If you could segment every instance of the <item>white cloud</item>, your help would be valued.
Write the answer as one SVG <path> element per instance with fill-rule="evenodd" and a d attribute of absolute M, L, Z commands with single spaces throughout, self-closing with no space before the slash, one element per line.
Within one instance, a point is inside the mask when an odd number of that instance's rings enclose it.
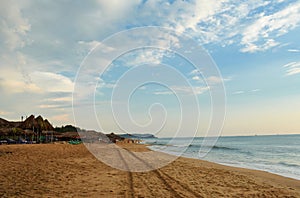
<path fill-rule="evenodd" d="M 38 87 L 39 87 L 42 92 L 72 92 L 74 88 L 74 85 L 72 81 L 68 78 L 62 75 L 54 73 L 48 72 L 33 72 L 30 76 L 32 80 L 33 84 L 34 84 Z"/>
<path fill-rule="evenodd" d="M 171 91 L 157 91 L 153 93 L 156 95 L 171 95 L 175 94 Z"/>
<path fill-rule="evenodd" d="M 28 80 L 19 72 L 12 69 L 14 68 L 2 68 L 0 75 L 0 85 L 3 89 L 5 91 L 8 93 L 15 93 L 30 92 L 34 92 L 36 93 L 41 91 L 39 87 L 35 84 L 30 81 L 26 81 Z"/>
<path fill-rule="evenodd" d="M 198 81 L 202 79 L 198 76 L 193 76 L 192 79 L 196 81 Z"/>
<path fill-rule="evenodd" d="M 107 83 L 103 82 L 99 84 L 98 87 L 101 88 L 106 88 L 111 89 L 116 87 L 117 85 L 113 83 Z"/>
<path fill-rule="evenodd" d="M 286 76 L 290 76 L 292 75 L 299 74 L 300 72 L 300 62 L 293 62 L 286 64 L 283 66 L 286 70 Z"/>
<path fill-rule="evenodd" d="M 55 108 L 59 108 L 59 105 L 55 105 L 51 104 L 53 105 L 47 104 L 44 104 L 37 106 L 42 109 L 48 109 Z"/>
<path fill-rule="evenodd" d="M 188 3 L 184 1 L 176 1 L 174 6 L 173 4 L 173 10 L 176 5 L 175 11 L 178 13 L 171 15 L 175 18 L 173 20 L 179 19 L 176 24 L 176 28 L 178 32 L 184 31 L 187 29 L 191 29 L 195 31 L 199 30 L 198 23 L 201 21 L 209 19 L 211 17 L 222 10 L 222 6 L 225 1 L 211 0 L 203 0 L 199 1 L 195 1 L 195 5 Z M 181 8 L 186 9 L 186 12 L 183 12 L 179 9 L 183 9 Z M 180 14 L 178 18 L 178 15 L 175 14 Z"/>
<path fill-rule="evenodd" d="M 164 58 L 164 53 L 152 50 L 148 50 L 144 51 L 144 49 L 142 52 L 137 55 L 134 61 L 129 64 L 131 64 L 135 66 L 138 65 L 146 63 L 155 64 L 153 65 L 159 64 L 161 63 L 163 56 Z"/>
<path fill-rule="evenodd" d="M 245 93 L 245 91 L 236 91 L 232 93 L 235 95 L 237 95 Z"/>
<path fill-rule="evenodd" d="M 288 68 L 300 67 L 300 62 L 291 62 L 289 63 L 284 65 L 283 67 Z"/>
<path fill-rule="evenodd" d="M 155 66 L 161 63 L 164 57 L 167 55 L 165 51 L 160 50 L 148 49 L 145 49 L 141 50 L 133 51 L 127 54 L 125 54 L 117 61 L 121 61 L 121 64 L 124 66 L 131 67 L 145 64 L 149 64 L 153 66 Z"/>
<path fill-rule="evenodd" d="M 296 68 L 292 68 L 288 70 L 286 75 L 290 76 L 291 75 L 299 74 L 300 72 L 300 67 Z"/>
<path fill-rule="evenodd" d="M 298 49 L 288 49 L 288 52 L 297 52 L 295 53 L 300 52 L 300 50 Z"/>
<path fill-rule="evenodd" d="M 40 99 L 37 103 L 39 104 L 35 106 L 40 110 L 44 110 L 51 109 L 51 111 L 55 111 L 59 113 L 64 112 L 65 112 L 67 108 L 69 110 L 72 106 L 72 98 L 73 97 L 69 96 L 64 97 L 63 95 L 70 95 L 72 94 L 67 94 L 65 93 L 61 95 L 59 95 L 56 93 L 49 93 L 51 94 L 47 94 L 43 95 L 43 98 L 46 98 L 42 100 Z"/>
<path fill-rule="evenodd" d="M 59 125 L 65 125 L 66 123 L 70 123 L 70 124 L 72 123 L 72 119 L 71 119 L 69 114 L 60 114 L 53 116 L 49 117 L 49 121 L 50 120 L 53 122 L 57 123 Z"/>
<path fill-rule="evenodd" d="M 195 86 L 191 87 L 181 86 L 171 86 L 170 89 L 174 91 L 157 91 L 153 93 L 156 95 L 171 95 L 176 94 L 193 95 L 200 95 L 204 93 L 209 90 L 209 87 L 205 86 Z"/>
<path fill-rule="evenodd" d="M 108 2 L 105 0 L 97 0 L 98 7 L 99 11 L 95 15 L 99 17 L 100 20 L 100 16 L 104 18 L 102 20 L 106 21 L 106 20 L 112 23 L 113 22 L 122 20 L 126 19 L 129 15 L 133 14 L 134 10 L 141 2 L 141 0 L 122 1 L 116 0 L 111 0 Z"/>
<path fill-rule="evenodd" d="M 28 92 L 29 93 L 39 93 L 39 94 L 51 92 L 73 92 L 73 82 L 68 78 L 62 75 L 48 72 L 40 72 L 36 71 L 29 74 L 25 77 L 21 72 L 10 69 L 4 68 L 0 75 L 0 86 L 9 94 Z"/>
<path fill-rule="evenodd" d="M 210 84 L 214 84 L 223 83 L 227 81 L 229 81 L 232 79 L 230 78 L 223 78 L 216 76 L 211 76 L 207 78 L 206 81 Z"/>
<path fill-rule="evenodd" d="M 106 52 L 110 52 L 114 50 L 115 49 L 109 46 L 107 46 L 100 42 L 95 40 L 92 41 L 78 41 L 78 45 L 79 44 L 87 48 L 88 50 L 89 51 L 101 45 L 102 51 L 106 53 Z"/>
<path fill-rule="evenodd" d="M 264 51 L 279 45 L 280 43 L 275 41 L 274 39 L 268 39 L 264 44 L 258 45 L 257 45 L 253 43 L 247 43 L 245 47 L 241 49 L 241 52 L 248 52 L 252 53 L 260 51 Z"/>
<path fill-rule="evenodd" d="M 258 92 L 262 90 L 259 89 L 252 89 L 254 90 L 250 90 L 250 92 Z"/>
<path fill-rule="evenodd" d="M 263 12 L 256 21 L 250 25 L 243 31 L 241 43 L 245 47 L 240 51 L 245 52 L 250 52 L 263 51 L 278 45 L 279 43 L 269 37 L 277 37 L 287 33 L 290 30 L 295 28 L 299 24 L 300 20 L 300 2 L 295 2 L 297 3 L 291 4 L 282 10 L 270 15 L 265 15 Z"/>
<path fill-rule="evenodd" d="M 195 76 L 194 77 L 193 75 L 192 80 L 194 80 L 198 82 L 205 83 L 205 82 L 210 85 L 212 85 L 222 83 L 229 81 L 231 81 L 231 80 L 230 76 L 229 78 L 224 78 L 217 76 L 210 76 L 205 79 L 202 78 L 197 75 Z M 190 73 L 196 73 L 194 72 L 198 70 L 194 70 Z"/>
<path fill-rule="evenodd" d="M 137 89 L 141 90 L 146 90 L 148 88 L 146 86 L 142 86 Z"/>
<path fill-rule="evenodd" d="M 200 70 L 196 69 L 192 70 L 189 74 L 190 75 L 200 75 L 201 74 Z"/>
<path fill-rule="evenodd" d="M 59 98 L 55 98 L 51 101 L 58 102 L 71 102 L 72 101 L 72 97 L 61 97 Z"/>
<path fill-rule="evenodd" d="M 238 95 L 248 93 L 253 93 L 253 94 L 257 92 L 260 92 L 262 90 L 260 89 L 253 89 L 251 90 L 244 90 L 246 91 L 242 90 L 236 91 L 231 94 L 236 95 Z"/>
<path fill-rule="evenodd" d="M 210 89 L 209 87 L 205 86 L 206 87 L 194 86 L 193 89 L 194 93 L 197 95 L 203 94 L 204 93 Z"/>
<path fill-rule="evenodd" d="M 5 1 L 1 1 L 0 4 L 0 14 L 1 18 L 0 23 L 0 41 L 5 45 L 3 46 L 2 47 L 2 51 L 4 46 L 6 50 L 12 51 L 16 49 L 24 47 L 28 41 L 27 42 L 26 36 L 29 31 L 30 31 L 31 27 L 27 19 L 23 16 L 22 12 L 21 7 L 24 6 L 23 2 L 19 2 L 17 3 Z"/>

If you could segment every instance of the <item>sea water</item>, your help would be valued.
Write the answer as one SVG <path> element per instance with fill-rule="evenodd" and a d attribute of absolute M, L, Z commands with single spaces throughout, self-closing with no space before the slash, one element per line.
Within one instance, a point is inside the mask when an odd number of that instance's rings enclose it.
<path fill-rule="evenodd" d="M 220 137 L 216 143 L 205 157 L 199 157 L 199 152 L 203 139 L 198 137 L 192 138 L 168 138 L 144 139 L 145 143 L 150 144 L 149 148 L 153 150 L 160 151 L 174 155 L 206 160 L 209 161 L 221 164 L 265 171 L 296 179 L 300 180 L 300 135 L 272 135 L 268 136 L 244 136 L 224 137 Z"/>

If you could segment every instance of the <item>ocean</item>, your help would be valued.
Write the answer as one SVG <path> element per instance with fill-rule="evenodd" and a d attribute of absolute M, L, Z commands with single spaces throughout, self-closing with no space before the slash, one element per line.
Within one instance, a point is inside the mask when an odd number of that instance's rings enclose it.
<path fill-rule="evenodd" d="M 186 157 L 200 159 L 226 165 L 251 169 L 261 170 L 292 178 L 300 180 L 300 135 L 270 135 L 266 136 L 244 136 L 224 137 L 220 137 L 216 143 L 205 157 L 199 157 L 199 152 L 203 138 L 196 137 L 194 138 L 168 138 L 144 139 L 144 143 L 150 144 L 149 148 L 153 150 L 159 151 L 179 156 L 180 155 Z"/>

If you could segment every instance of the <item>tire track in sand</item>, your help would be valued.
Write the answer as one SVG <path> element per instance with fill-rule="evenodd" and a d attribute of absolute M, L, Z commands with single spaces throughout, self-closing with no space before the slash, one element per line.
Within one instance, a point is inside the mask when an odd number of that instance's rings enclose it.
<path fill-rule="evenodd" d="M 186 185 L 180 182 L 172 177 L 168 174 L 162 171 L 156 170 L 158 169 L 153 169 L 153 167 L 148 163 L 147 162 L 136 155 L 131 151 L 125 148 L 124 149 L 126 150 L 135 158 L 142 162 L 143 163 L 148 167 L 153 170 L 148 173 L 153 173 L 167 188 L 169 190 L 173 197 L 182 197 L 180 194 L 183 192 L 185 192 L 183 196 L 186 197 L 198 197 L 196 198 L 204 197 L 199 194 L 191 189 Z M 181 189 L 181 193 L 176 191 L 176 189 Z"/>
<path fill-rule="evenodd" d="M 130 197 L 134 198 L 135 196 L 133 182 L 133 177 L 132 172 L 128 171 L 125 172 L 127 172 L 128 186 L 128 192 L 127 190 L 128 197 Z M 123 162 L 127 170 L 129 170 L 129 167 L 120 151 L 117 148 L 116 150 L 117 152 L 120 157 L 120 158 Z"/>

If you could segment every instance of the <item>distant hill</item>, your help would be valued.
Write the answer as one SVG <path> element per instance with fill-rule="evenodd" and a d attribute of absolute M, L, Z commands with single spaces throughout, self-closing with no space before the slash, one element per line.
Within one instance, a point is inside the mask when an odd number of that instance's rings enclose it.
<path fill-rule="evenodd" d="M 139 139 L 154 138 L 158 138 L 152 134 L 122 134 L 118 136 L 120 136 L 120 137 L 132 139 Z"/>

